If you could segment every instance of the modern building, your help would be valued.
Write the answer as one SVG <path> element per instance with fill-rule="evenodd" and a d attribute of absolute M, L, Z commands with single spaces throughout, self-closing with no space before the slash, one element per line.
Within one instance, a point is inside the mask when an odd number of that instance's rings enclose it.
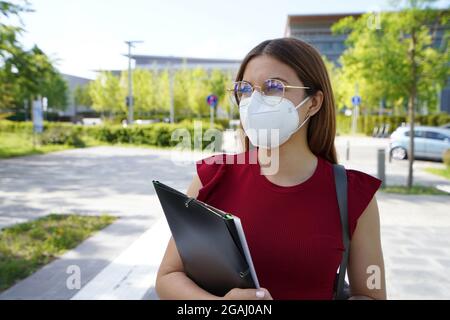
<path fill-rule="evenodd" d="M 362 15 L 362 13 L 348 13 L 344 14 L 321 14 L 289 15 L 287 21 L 285 32 L 285 36 L 301 39 L 311 44 L 315 47 L 328 59 L 339 65 L 339 58 L 344 51 L 346 47 L 345 43 L 346 35 L 334 35 L 331 31 L 331 26 L 339 20 L 348 16 L 353 16 L 356 18 Z M 446 86 L 439 95 L 439 99 L 440 111 L 450 113 L 450 78 Z M 436 30 L 434 46 L 441 46 L 445 30 L 443 27 Z M 376 27 L 377 17 L 375 13 L 373 21 L 367 21 Z"/>
<path fill-rule="evenodd" d="M 66 74 L 62 74 L 63 79 L 66 81 L 68 88 L 68 104 L 67 108 L 61 115 L 73 117 L 77 114 L 81 112 L 88 112 L 92 110 L 89 107 L 77 105 L 74 96 L 75 89 L 79 86 L 84 86 L 89 84 L 92 80 L 85 78 L 75 76 Z"/>
<path fill-rule="evenodd" d="M 237 72 L 241 62 L 240 60 L 222 59 L 200 58 L 184 57 L 164 56 L 142 55 L 131 55 L 131 57 L 135 62 L 135 69 L 141 69 L 156 70 L 156 71 L 168 69 L 171 70 L 177 70 L 183 68 L 193 69 L 199 67 L 203 68 L 207 71 L 211 71 L 216 69 L 225 71 L 229 71 L 233 73 Z M 120 74 L 123 70 L 112 70 L 113 74 Z"/>
<path fill-rule="evenodd" d="M 182 57 L 162 56 L 136 55 L 131 56 L 136 62 L 136 68 L 154 69 L 177 68 L 185 67 L 188 68 L 192 68 L 201 67 L 207 70 L 211 70 L 216 69 L 227 71 L 234 71 L 238 69 L 240 65 L 241 61 L 239 60 L 219 59 L 197 58 Z"/>
<path fill-rule="evenodd" d="M 337 63 L 339 58 L 346 48 L 345 43 L 346 35 L 334 35 L 331 31 L 331 26 L 343 18 L 350 16 L 359 17 L 362 13 L 355 13 L 353 14 L 330 14 L 308 15 L 289 15 L 287 21 L 285 32 L 285 36 L 288 37 L 298 38 L 311 44 L 332 62 Z"/>

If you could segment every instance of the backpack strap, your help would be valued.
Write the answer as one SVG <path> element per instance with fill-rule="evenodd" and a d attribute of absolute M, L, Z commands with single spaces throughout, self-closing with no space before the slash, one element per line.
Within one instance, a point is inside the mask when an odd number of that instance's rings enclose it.
<path fill-rule="evenodd" d="M 344 291 L 346 283 L 345 282 L 345 278 L 348 262 L 349 257 L 350 237 L 349 233 L 348 212 L 348 200 L 347 195 L 348 191 L 347 184 L 347 175 L 345 167 L 341 165 L 335 164 L 333 166 L 335 181 L 337 198 L 340 212 L 340 217 L 342 228 L 343 243 L 345 250 L 342 259 L 337 277 L 336 291 L 335 295 L 335 299 L 340 300 L 346 299 L 347 297 Z"/>

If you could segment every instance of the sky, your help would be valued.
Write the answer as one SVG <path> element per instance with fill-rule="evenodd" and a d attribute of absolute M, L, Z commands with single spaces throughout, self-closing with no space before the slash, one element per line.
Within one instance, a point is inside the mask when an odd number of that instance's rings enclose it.
<path fill-rule="evenodd" d="M 34 11 L 23 15 L 23 20 L 26 31 L 22 38 L 26 48 L 36 44 L 53 59 L 61 72 L 82 77 L 95 78 L 95 70 L 127 69 L 128 61 L 124 56 L 127 52 L 126 40 L 140 40 L 145 42 L 137 45 L 133 52 L 137 54 L 213 58 L 241 59 L 255 46 L 266 39 L 283 37 L 288 14 L 299 14 L 350 13 L 385 10 L 390 8 L 389 0 L 296 0 L 228 0 L 224 1 L 208 0 L 76 0 L 70 1 L 52 0 L 29 0 Z"/>

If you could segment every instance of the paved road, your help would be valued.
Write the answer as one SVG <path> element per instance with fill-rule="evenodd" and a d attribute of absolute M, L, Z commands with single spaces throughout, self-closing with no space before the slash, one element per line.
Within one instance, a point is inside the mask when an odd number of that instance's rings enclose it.
<path fill-rule="evenodd" d="M 3 226 L 45 215 L 51 212 L 66 213 L 96 214 L 106 212 L 123 217 L 116 223 L 85 242 L 79 247 L 4 293 L 0 299 L 23 298 L 52 298 L 67 299 L 73 297 L 77 292 L 68 291 L 65 284 L 67 266 L 74 263 L 82 267 L 84 275 L 82 283 L 85 292 L 78 292 L 78 296 L 87 297 L 89 292 L 97 292 L 106 279 L 117 272 L 116 265 L 121 265 L 120 271 L 123 276 L 120 283 L 135 283 L 127 270 L 141 270 L 135 273 L 138 279 L 154 279 L 154 275 L 142 275 L 142 269 L 133 268 L 140 265 L 142 256 L 137 248 L 143 248 L 150 242 L 158 244 L 157 248 L 148 247 L 148 255 L 158 262 L 166 242 L 167 232 L 162 232 L 161 241 L 149 240 L 150 228 L 155 226 L 162 216 L 162 212 L 151 185 L 151 180 L 161 180 L 182 190 L 186 189 L 194 171 L 193 161 L 208 155 L 180 153 L 147 149 L 100 147 L 88 149 L 71 150 L 52 154 L 0 161 L 0 221 Z M 450 198 L 446 196 L 429 196 L 411 197 L 378 193 L 379 200 L 384 250 L 386 262 L 389 298 L 434 298 L 439 299 L 450 298 Z M 375 174 L 372 158 L 383 141 L 377 139 L 357 138 L 352 140 L 352 161 L 345 163 L 349 167 L 366 169 L 368 173 Z M 418 176 L 427 184 L 447 183 L 441 179 L 418 171 Z M 406 164 L 401 162 L 387 169 L 401 176 Z M 346 138 L 338 138 L 338 151 L 345 145 Z M 173 159 L 186 161 L 187 166 L 174 165 Z M 418 163 L 418 168 L 422 165 L 443 166 L 438 163 Z M 124 258 L 130 266 L 123 265 Z M 152 296 L 150 289 L 145 296 Z M 144 288 L 136 291 L 141 295 Z"/>
<path fill-rule="evenodd" d="M 378 149 L 386 149 L 389 144 L 389 139 L 380 139 L 365 137 L 348 137 L 344 136 L 336 138 L 336 145 L 339 161 L 348 167 L 366 172 L 375 176 L 377 173 L 377 155 Z M 439 185 L 450 186 L 450 182 L 444 178 L 429 174 L 423 171 L 424 168 L 444 168 L 443 162 L 415 160 L 414 165 L 414 184 L 433 186 Z M 408 160 L 398 160 L 392 159 L 392 162 L 390 162 L 386 151 L 386 181 L 387 185 L 406 185 L 408 169 Z M 346 156 L 347 142 L 350 146 L 350 160 L 346 161 Z"/>
<path fill-rule="evenodd" d="M 0 228 L 10 224 L 28 220 L 51 213 L 68 212 L 86 214 L 108 213 L 114 215 L 125 217 L 131 216 L 148 217 L 154 214 L 153 209 L 158 206 L 151 181 L 160 179 L 170 185 L 175 185 L 182 189 L 187 187 L 192 178 L 194 166 L 173 166 L 171 156 L 178 160 L 186 155 L 172 154 L 167 151 L 133 148 L 97 147 L 99 148 L 78 149 L 39 156 L 26 157 L 6 160 L 0 160 Z M 194 154 L 198 159 L 202 154 Z"/>

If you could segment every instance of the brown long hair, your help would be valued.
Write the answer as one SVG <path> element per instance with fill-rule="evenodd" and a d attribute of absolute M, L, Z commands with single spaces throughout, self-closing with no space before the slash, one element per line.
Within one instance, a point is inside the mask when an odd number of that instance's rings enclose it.
<path fill-rule="evenodd" d="M 307 139 L 311 151 L 317 156 L 321 157 L 334 164 L 337 163 L 336 149 L 334 144 L 336 133 L 336 123 L 335 102 L 331 84 L 326 67 L 318 51 L 313 47 L 307 43 L 297 39 L 291 38 L 280 38 L 271 40 L 264 41 L 249 52 L 243 61 L 237 74 L 236 81 L 241 81 L 248 63 L 254 58 L 261 55 L 268 55 L 284 63 L 292 68 L 305 86 L 311 87 L 305 91 L 309 95 L 313 95 L 319 90 L 323 92 L 324 98 L 321 109 L 309 120 Z M 249 148 L 249 142 L 248 137 L 245 137 L 245 148 L 247 152 Z"/>

